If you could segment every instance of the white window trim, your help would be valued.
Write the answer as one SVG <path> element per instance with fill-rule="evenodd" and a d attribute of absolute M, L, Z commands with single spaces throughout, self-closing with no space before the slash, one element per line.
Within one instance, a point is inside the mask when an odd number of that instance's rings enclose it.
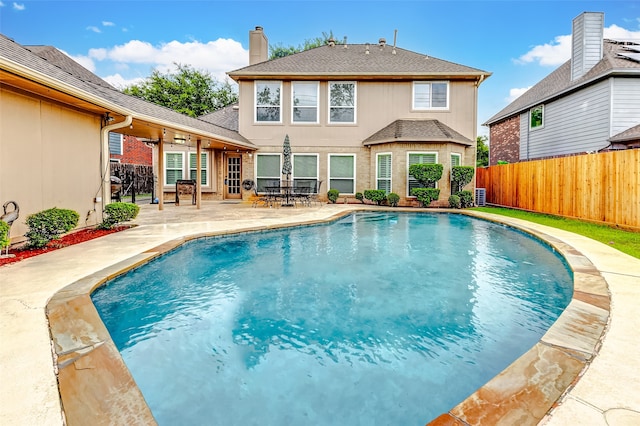
<path fill-rule="evenodd" d="M 434 163 L 438 163 L 438 151 L 407 151 L 406 162 L 406 196 L 409 198 L 417 198 L 410 194 L 410 189 L 409 180 L 410 182 L 409 169 L 410 166 L 409 161 L 410 155 L 415 154 L 424 154 L 428 155 L 433 154 L 435 155 L 435 159 Z M 438 188 L 438 182 L 435 183 L 435 188 Z"/>
<path fill-rule="evenodd" d="M 463 165 L 462 160 L 462 154 L 458 153 L 451 153 L 450 156 L 453 157 L 455 157 L 454 156 L 459 158 L 459 166 L 461 166 Z M 451 162 L 451 167 L 453 167 L 453 162 Z"/>
<path fill-rule="evenodd" d="M 282 177 L 281 172 L 277 177 L 273 176 L 260 177 L 259 178 L 257 168 L 258 170 L 258 157 L 261 156 L 275 156 L 279 157 L 279 165 L 280 173 L 281 171 L 282 165 L 282 154 L 280 153 L 260 153 L 255 155 L 254 169 L 254 173 L 256 188 L 257 186 L 257 182 L 258 178 L 274 179 L 282 180 Z"/>
<path fill-rule="evenodd" d="M 384 156 L 388 155 L 391 157 L 390 174 L 390 178 L 388 178 L 390 186 L 390 192 L 393 192 L 393 153 L 391 152 L 379 152 L 381 153 L 376 153 L 376 162 L 375 164 L 376 176 L 375 180 L 376 188 L 378 187 L 378 182 L 380 179 L 378 172 L 379 156 Z M 386 177 L 385 180 L 387 180 Z"/>
<path fill-rule="evenodd" d="M 318 81 L 292 81 L 291 84 L 291 125 L 310 125 L 319 124 L 320 116 L 320 91 L 319 87 L 320 85 Z M 313 82 L 316 86 L 316 103 L 315 107 L 316 111 L 316 122 L 308 121 L 295 121 L 295 117 L 294 110 L 296 107 L 294 104 L 294 99 L 295 93 L 294 88 L 295 84 L 312 84 Z M 309 109 L 312 107 L 298 107 L 301 108 Z"/>
<path fill-rule="evenodd" d="M 254 124 L 269 125 L 282 124 L 283 120 L 283 85 L 282 81 L 272 80 L 254 80 L 253 94 L 254 100 L 253 112 L 254 118 Z M 280 100 L 279 106 L 280 112 L 279 117 L 279 121 L 258 121 L 257 112 L 258 105 L 257 104 L 257 84 L 266 84 L 268 83 L 275 83 L 279 84 L 280 93 L 279 102 Z"/>
<path fill-rule="evenodd" d="M 543 129 L 545 125 L 545 111 L 544 104 L 539 104 L 541 105 L 537 105 L 534 107 L 529 109 L 528 114 L 529 126 L 529 130 L 533 130 L 532 131 L 536 130 Z M 538 126 L 534 127 L 532 127 L 532 113 L 536 108 L 541 108 L 542 110 L 542 124 Z"/>
<path fill-rule="evenodd" d="M 358 93 L 358 86 L 357 81 L 329 81 L 327 87 L 327 122 L 329 125 L 344 126 L 352 126 L 357 124 L 357 115 Z M 346 83 L 352 83 L 354 86 L 354 91 L 353 122 L 335 122 L 331 121 L 331 84 L 344 84 Z"/>
<path fill-rule="evenodd" d="M 164 183 L 163 181 L 164 186 L 174 186 L 176 183 L 168 183 L 167 163 L 167 159 L 169 154 L 180 154 L 182 158 L 182 164 L 181 168 L 182 174 L 182 179 L 184 179 L 185 169 L 185 151 L 164 151 L 163 165 L 164 177 Z"/>
<path fill-rule="evenodd" d="M 205 155 L 205 159 L 201 166 L 201 170 L 206 170 L 206 183 L 201 185 L 205 187 L 210 187 L 210 176 L 211 174 L 209 168 L 209 151 L 201 151 L 200 153 Z M 197 152 L 188 151 L 188 160 L 187 160 L 189 167 L 187 173 L 187 178 L 190 179 L 192 169 L 196 171 L 197 163 L 191 164 L 191 154 L 194 154 L 196 157 L 196 163 L 197 161 Z"/>
<path fill-rule="evenodd" d="M 450 103 L 450 82 L 446 80 L 441 81 L 414 81 L 412 84 L 412 110 L 417 111 L 448 111 Z M 431 106 L 427 108 L 417 107 L 415 103 L 415 91 L 416 85 L 422 85 L 425 84 L 430 84 L 428 85 L 437 84 L 446 84 L 446 107 L 433 107 Z M 432 102 L 433 92 L 431 87 L 430 92 L 431 99 L 430 100 L 430 106 Z"/>
<path fill-rule="evenodd" d="M 319 154 L 315 153 L 297 153 L 292 154 L 292 173 L 291 178 L 294 179 L 314 179 L 318 180 L 319 178 Z M 303 177 L 296 177 L 295 174 L 295 160 L 294 160 L 296 156 L 315 156 L 316 158 L 316 171 L 315 176 Z"/>
<path fill-rule="evenodd" d="M 353 157 L 354 173 L 352 180 L 353 180 L 353 184 L 354 192 L 350 193 L 340 193 L 346 195 L 355 195 L 357 180 L 356 182 L 357 174 L 357 155 L 354 153 L 329 153 L 327 156 L 327 190 L 331 189 L 331 157 L 336 157 L 340 156 L 347 157 Z"/>
<path fill-rule="evenodd" d="M 119 136 L 120 142 L 119 141 L 120 145 L 119 153 L 111 153 L 109 154 L 124 156 L 124 137 L 122 134 L 112 133 L 114 132 L 109 132 L 109 134 L 115 134 Z M 110 138 L 110 136 L 107 137 Z"/>

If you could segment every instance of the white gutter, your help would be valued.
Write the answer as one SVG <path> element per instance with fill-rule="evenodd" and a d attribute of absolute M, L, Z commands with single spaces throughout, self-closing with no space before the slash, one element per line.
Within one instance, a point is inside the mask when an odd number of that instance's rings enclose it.
<path fill-rule="evenodd" d="M 101 130 L 101 177 L 102 181 L 101 185 L 102 193 L 102 211 L 104 211 L 105 206 L 111 202 L 111 191 L 110 168 L 109 139 L 109 131 L 127 127 L 132 123 L 133 118 L 130 114 L 126 116 L 124 121 L 105 126 Z"/>

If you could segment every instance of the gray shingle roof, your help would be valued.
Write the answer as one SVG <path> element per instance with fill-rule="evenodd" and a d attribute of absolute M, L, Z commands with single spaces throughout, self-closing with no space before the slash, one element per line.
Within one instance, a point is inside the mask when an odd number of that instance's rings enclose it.
<path fill-rule="evenodd" d="M 621 52 L 626 51 L 622 43 L 604 39 L 603 48 L 603 58 L 590 70 L 585 75 L 571 82 L 571 59 L 566 62 L 506 107 L 487 120 L 483 125 L 489 125 L 503 120 L 542 103 L 551 101 L 555 98 L 572 92 L 580 88 L 594 83 L 614 73 L 621 74 L 634 74 L 640 78 L 640 63 L 617 55 Z"/>
<path fill-rule="evenodd" d="M 632 127 L 624 131 L 613 136 L 608 140 L 611 142 L 625 142 L 637 140 L 640 140 L 640 124 Z"/>
<path fill-rule="evenodd" d="M 120 92 L 105 82 L 94 81 L 100 79 L 76 63 L 61 52 L 50 46 L 40 46 L 27 48 L 0 34 L 0 56 L 6 59 L 91 95 L 121 107 L 132 112 L 135 118 L 139 118 L 173 123 L 177 126 L 181 126 L 193 129 L 197 132 L 217 138 L 230 140 L 248 148 L 257 148 L 252 143 L 235 131 L 221 127 L 211 123 L 187 116 L 172 110 Z"/>
<path fill-rule="evenodd" d="M 236 103 L 219 109 L 210 113 L 198 117 L 199 119 L 233 131 L 238 131 L 239 127 L 239 115 L 238 104 Z"/>
<path fill-rule="evenodd" d="M 353 78 L 382 77 L 387 76 L 413 78 L 417 77 L 454 76 L 473 78 L 481 76 L 487 77 L 491 74 L 485 71 L 458 64 L 399 48 L 388 45 L 381 48 L 376 44 L 371 44 L 367 50 L 367 45 L 363 44 L 345 45 L 321 46 L 284 57 L 271 60 L 248 66 L 228 73 L 234 80 L 261 77 L 265 78 L 283 75 L 292 75 L 312 77 L 319 76 L 325 78 Z"/>
<path fill-rule="evenodd" d="M 455 143 L 467 146 L 472 146 L 474 142 L 439 121 L 435 119 L 398 119 L 363 141 L 364 146 L 384 143 L 397 142 L 432 142 Z"/>

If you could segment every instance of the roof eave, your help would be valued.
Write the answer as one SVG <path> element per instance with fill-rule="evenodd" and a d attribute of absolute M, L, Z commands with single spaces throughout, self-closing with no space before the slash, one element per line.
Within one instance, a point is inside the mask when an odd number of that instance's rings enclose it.
<path fill-rule="evenodd" d="M 427 138 L 419 138 L 421 139 L 413 137 L 409 138 L 387 138 L 375 140 L 368 141 L 364 141 L 362 145 L 366 146 L 379 145 L 387 143 L 452 143 L 461 145 L 466 146 L 473 146 L 472 142 L 466 140 L 453 138 L 435 138 L 431 137 Z"/>
<path fill-rule="evenodd" d="M 325 73 L 311 72 L 298 72 L 294 73 L 290 72 L 231 72 L 226 74 L 235 81 L 246 80 L 264 80 L 271 79 L 296 80 L 294 79 L 315 80 L 406 80 L 429 79 L 437 78 L 442 79 L 473 80 L 471 81 L 487 79 L 493 73 L 485 72 L 431 72 L 427 73 L 405 72 L 384 73 L 376 72 L 347 73 L 343 72 L 329 72 Z"/>

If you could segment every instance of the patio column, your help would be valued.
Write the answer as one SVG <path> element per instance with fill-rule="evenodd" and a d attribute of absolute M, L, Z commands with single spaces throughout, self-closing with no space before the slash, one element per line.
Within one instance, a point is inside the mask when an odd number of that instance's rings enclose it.
<path fill-rule="evenodd" d="M 199 139 L 197 140 L 196 163 L 196 170 L 197 168 L 196 177 L 196 209 L 201 209 L 201 194 L 202 196 L 201 187 L 201 167 L 202 169 L 201 160 L 201 140 Z"/>
<path fill-rule="evenodd" d="M 164 189 L 163 191 L 164 183 L 164 173 L 163 164 L 164 148 L 163 146 L 164 142 L 162 137 L 160 137 L 158 145 L 158 163 L 157 167 L 158 173 L 158 209 L 163 211 L 164 205 Z"/>

